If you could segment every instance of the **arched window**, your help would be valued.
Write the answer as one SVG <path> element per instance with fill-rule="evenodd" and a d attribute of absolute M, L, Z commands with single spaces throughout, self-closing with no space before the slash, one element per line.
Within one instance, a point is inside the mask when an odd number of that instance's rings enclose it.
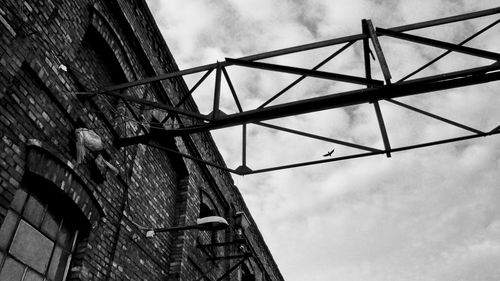
<path fill-rule="evenodd" d="M 215 204 L 212 199 L 208 194 L 208 193 L 202 190 L 200 193 L 201 200 L 200 201 L 199 216 L 200 218 L 204 217 L 213 216 L 218 216 L 219 214 Z"/>
<path fill-rule="evenodd" d="M 89 230 L 87 223 L 68 199 L 49 191 L 41 185 L 50 183 L 43 181 L 26 183 L 17 191 L 5 218 L 0 228 L 0 280 L 19 281 L 36 281 L 49 280 L 54 281 L 65 280 L 70 268 L 71 261 L 74 257 L 77 241 Z"/>
<path fill-rule="evenodd" d="M 202 202 L 200 203 L 199 218 L 207 217 L 212 216 L 216 215 L 215 214 L 215 212 L 206 204 Z"/>
<path fill-rule="evenodd" d="M 206 192 L 202 190 L 200 194 L 201 196 L 199 211 L 199 218 L 211 216 L 218 216 L 220 215 L 213 201 L 210 197 Z M 219 236 L 218 231 L 200 231 L 198 239 L 202 244 L 208 244 L 215 243 L 219 242 Z M 217 252 L 217 248 L 211 248 L 210 250 L 214 256 Z"/>
<path fill-rule="evenodd" d="M 163 147 L 174 152 L 180 152 L 173 137 L 164 134 L 163 125 L 159 120 L 152 116 L 150 123 L 150 133 L 155 141 L 158 141 L 158 144 Z M 184 162 L 183 157 L 177 154 L 165 151 L 169 159 L 170 164 L 172 169 L 176 172 L 178 178 L 184 178 L 189 174 Z"/>

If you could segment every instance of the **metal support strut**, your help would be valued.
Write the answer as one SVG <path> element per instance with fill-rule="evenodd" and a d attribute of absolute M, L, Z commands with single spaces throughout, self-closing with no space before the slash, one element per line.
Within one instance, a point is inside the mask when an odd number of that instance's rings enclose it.
<path fill-rule="evenodd" d="M 491 9 L 391 28 L 375 27 L 370 20 L 362 20 L 362 33 L 272 51 L 238 58 L 227 58 L 223 61 L 116 85 L 107 86 L 90 93 L 82 93 L 82 97 L 98 95 L 123 99 L 135 121 L 140 122 L 140 115 L 129 103 L 133 103 L 168 112 L 159 125 L 165 126 L 167 119 L 175 118 L 176 122 L 152 134 L 144 126 L 140 135 L 115 140 L 117 146 L 135 145 L 139 143 L 158 148 L 198 162 L 241 175 L 252 174 L 383 154 L 389 157 L 396 152 L 468 139 L 500 134 L 500 126 L 480 130 L 414 107 L 396 100 L 401 97 L 417 95 L 481 84 L 500 80 L 500 54 L 489 50 L 464 46 L 467 42 L 485 33 L 500 22 L 498 15 L 500 11 L 499 7 Z M 248 140 L 247 129 L 249 124 L 336 144 L 360 151 L 356 153 L 324 159 L 261 168 L 252 170 L 247 165 L 248 156 L 247 145 Z M 373 104 L 375 117 L 382 137 L 383 147 L 372 147 L 318 135 L 302 130 L 286 128 L 265 122 L 273 119 L 290 117 L 302 114 L 347 107 L 362 104 Z M 159 140 L 165 137 L 187 137 L 191 134 L 205 133 L 209 131 L 233 126 L 242 126 L 242 140 L 241 165 L 235 169 L 161 146 Z M 391 103 L 405 110 L 410 110 L 464 130 L 472 135 L 461 136 L 398 147 L 392 147 L 380 104 L 381 102 Z M 242 102 L 230 77 L 228 67 L 237 68 L 243 67 L 269 72 L 278 72 L 300 76 L 273 96 L 269 95 L 260 106 L 248 109 L 243 107 Z M 396 82 L 391 81 L 392 76 L 386 57 L 394 55 L 383 51 L 380 40 L 384 36 L 394 38 L 408 44 L 418 44 L 443 49 L 443 53 Z M 153 99 L 134 96 L 133 91 L 122 91 L 137 86 L 203 72 L 205 73 L 187 93 L 179 93 L 181 98 L 173 105 L 165 104 Z M 452 43 L 406 33 L 409 31 L 437 26 L 487 16 L 496 16 L 491 23 L 459 43 Z M 352 90 L 334 93 L 278 104 L 272 103 L 278 98 L 303 81 L 312 77 L 333 83 L 340 82 L 350 84 Z M 415 79 L 409 79 L 450 53 L 462 53 L 477 58 L 490 60 L 486 65 L 426 76 Z M 349 74 L 321 70 L 327 63 L 331 63 L 347 49 L 355 48 L 358 41 L 362 41 L 365 76 L 361 77 Z M 322 48 L 333 48 L 343 44 L 311 69 L 259 61 L 261 60 Z M 215 83 L 212 112 L 207 115 L 202 114 L 192 107 L 192 101 L 187 103 L 215 69 Z M 226 114 L 220 110 L 222 94 L 221 87 L 223 78 L 226 82 L 238 112 Z M 372 72 L 371 58 L 378 60 L 378 72 Z M 383 80 L 373 79 L 373 73 L 381 73 Z M 374 52 L 370 48 L 370 42 Z"/>

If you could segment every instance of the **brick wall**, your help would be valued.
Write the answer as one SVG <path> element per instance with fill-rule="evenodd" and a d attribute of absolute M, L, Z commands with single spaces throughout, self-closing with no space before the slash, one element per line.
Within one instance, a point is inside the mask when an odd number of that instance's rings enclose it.
<path fill-rule="evenodd" d="M 148 77 L 178 69 L 143 0 L 76 1 L 54 0 L 27 1 L 7 0 L 0 8 L 0 222 L 2 222 L 17 191 L 28 178 L 41 177 L 52 183 L 41 188 L 63 191 L 68 202 L 75 205 L 88 220 L 88 232 L 81 240 L 69 275 L 71 280 L 194 280 L 204 274 L 211 280 L 216 280 L 237 263 L 238 259 L 214 262 L 209 260 L 210 255 L 223 255 L 238 254 L 238 250 L 223 246 L 208 253 L 196 245 L 211 234 L 194 230 L 161 234 L 151 238 L 145 238 L 145 227 L 171 226 L 193 224 L 198 217 L 202 193 L 211 198 L 218 213 L 229 219 L 237 211 L 244 211 L 253 223 L 246 205 L 228 173 L 187 159 L 181 160 L 158 149 L 142 145 L 133 145 L 121 148 L 114 145 L 117 138 L 137 135 L 149 130 L 145 124 L 129 121 L 134 118 L 132 111 L 146 123 L 164 118 L 167 113 L 156 110 L 148 110 L 110 97 L 77 95 L 76 93 L 96 90 L 104 86 Z M 101 136 L 104 146 L 103 156 L 120 171 L 117 176 L 103 175 L 96 168 L 95 161 L 96 153 L 89 153 L 81 164 L 76 161 L 75 129 L 81 127 L 91 129 Z M 255 224 L 245 234 L 254 257 L 249 260 L 255 270 L 256 280 L 282 280 L 280 273 Z M 132 88 L 123 92 L 128 95 L 175 105 L 188 90 L 181 78 Z M 210 135 L 198 134 L 173 140 L 178 151 L 225 165 Z M 216 242 L 228 241 L 235 235 L 232 229 L 218 233 Z M 190 99 L 184 106 L 188 110 L 197 111 L 196 105 Z M 238 274 L 235 270 L 226 280 L 236 280 Z M 191 120 L 177 120 L 189 126 Z"/>

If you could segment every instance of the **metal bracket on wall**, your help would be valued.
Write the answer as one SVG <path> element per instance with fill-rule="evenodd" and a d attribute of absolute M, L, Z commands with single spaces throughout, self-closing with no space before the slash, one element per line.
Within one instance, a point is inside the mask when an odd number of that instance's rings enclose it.
<path fill-rule="evenodd" d="M 177 127 L 165 128 L 161 134 L 148 134 L 117 140 L 117 146 L 126 146 L 140 143 L 162 149 L 196 161 L 240 175 L 245 175 L 383 154 L 390 157 L 391 153 L 492 135 L 500 133 L 497 128 L 483 131 L 397 101 L 397 98 L 474 85 L 500 80 L 500 53 L 463 46 L 467 42 L 490 29 L 500 22 L 498 18 L 493 22 L 458 44 L 451 43 L 406 33 L 410 31 L 500 14 L 500 7 L 481 11 L 385 29 L 375 27 L 370 20 L 362 20 L 362 33 L 238 58 L 228 58 L 223 61 L 102 88 L 92 93 L 99 95 L 117 97 L 130 102 L 147 106 L 168 112 L 162 123 L 163 125 L 169 118 L 181 116 L 190 120 L 190 125 L 185 125 L 180 122 Z M 369 103 L 373 103 L 384 146 L 383 148 L 370 147 L 269 124 L 263 121 L 319 111 Z M 247 132 L 246 128 L 249 124 L 261 126 L 360 150 L 362 152 L 341 156 L 256 169 L 251 169 L 247 164 Z M 169 150 L 156 145 L 157 141 L 164 137 L 184 136 L 234 126 L 242 126 L 242 164 L 234 169 L 189 155 Z M 406 110 L 413 111 L 468 131 L 471 134 L 396 147 L 390 144 L 388 132 L 379 103 L 387 102 Z M 227 70 L 228 66 L 300 75 L 294 81 L 256 108 L 244 110 Z M 391 81 L 391 73 L 379 40 L 382 35 L 409 43 L 421 44 L 443 49 L 443 53 L 395 83 Z M 173 106 L 119 92 L 121 90 L 158 81 L 181 77 L 189 74 L 205 72 L 198 82 Z M 271 103 L 303 80 L 310 77 L 365 86 L 363 88 L 273 105 Z M 413 76 L 452 52 L 457 52 L 479 58 L 492 60 L 491 64 L 408 80 Z M 349 48 L 355 48 L 355 42 L 363 41 L 363 46 L 365 77 L 317 70 Z M 343 44 L 343 46 L 317 65 L 310 69 L 260 62 L 260 60 L 332 46 Z M 199 87 L 215 69 L 215 80 L 213 112 L 205 116 L 184 106 Z M 226 81 L 238 112 L 225 115 L 219 108 L 222 80 Z M 370 43 L 373 47 L 384 81 L 372 78 L 370 59 L 371 52 Z"/>
<path fill-rule="evenodd" d="M 205 244 L 203 244 L 198 240 L 196 247 L 201 249 L 203 252 L 209 256 L 206 260 L 216 263 L 220 261 L 228 260 L 241 259 L 230 268 L 220 277 L 216 280 L 222 280 L 230 274 L 249 258 L 253 257 L 252 253 L 244 252 L 240 254 L 236 254 L 221 256 L 215 256 L 208 250 L 213 248 L 233 246 L 234 245 L 242 245 L 246 244 L 246 239 L 236 239 L 229 242 L 220 242 Z M 207 278 L 206 273 L 196 280 L 202 280 L 203 278 Z"/>
<path fill-rule="evenodd" d="M 248 259 L 253 256 L 248 254 L 244 255 L 240 255 L 239 257 L 233 257 L 236 258 L 240 258 L 240 260 L 232 266 L 222 275 L 218 278 L 217 277 L 217 281 L 221 281 L 228 277 L 231 273 L 235 270 Z M 207 279 L 208 278 L 205 273 L 202 276 L 195 280 L 195 281 L 199 281 L 203 279 Z"/>

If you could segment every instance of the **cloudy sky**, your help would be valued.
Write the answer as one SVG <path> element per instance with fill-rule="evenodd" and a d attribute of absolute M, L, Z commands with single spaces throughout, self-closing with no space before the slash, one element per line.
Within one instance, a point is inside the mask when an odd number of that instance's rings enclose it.
<path fill-rule="evenodd" d="M 447 281 L 500 281 L 500 136 L 491 137 L 397 153 L 391 158 L 378 156 L 239 177 L 234 177 L 280 269 L 286 280 Z M 181 69 L 282 48 L 359 33 L 361 19 L 371 19 L 376 26 L 385 28 L 496 7 L 498 0 L 420 0 L 337 0 L 333 1 L 265 0 L 210 1 L 196 0 L 147 0 L 169 47 Z M 401 101 L 487 132 L 500 124 L 499 82 L 405 98 Z M 384 148 L 372 104 L 357 106 L 269 121 L 274 124 L 368 146 Z M 361 152 L 355 149 L 248 125 L 248 167 L 255 169 L 298 162 L 324 159 L 323 154 L 335 148 L 334 157 Z M 392 146 L 401 146 L 469 134 L 463 130 L 406 110 L 387 102 L 381 103 Z M 245 109 L 254 109 L 298 76 L 233 67 L 227 68 Z M 380 37 L 394 82 L 442 52 L 438 49 Z M 500 17 L 495 16 L 412 32 L 416 34 L 457 43 Z M 291 92 L 271 104 L 276 104 L 360 88 L 346 83 L 310 79 L 302 82 Z M 235 168 L 241 164 L 241 127 L 212 132 L 229 167 Z M 360 76 L 365 72 L 362 63 L 362 46 L 358 43 L 320 70 Z M 464 55 L 453 54 L 414 77 L 419 77 L 476 66 L 487 65 L 493 62 Z M 341 47 L 337 46 L 264 61 L 310 68 Z M 466 45 L 500 53 L 499 25 Z M 194 95 L 201 111 L 206 114 L 212 110 L 213 78 Z M 237 112 L 228 89 L 224 85 L 221 106 L 226 113 Z M 373 61 L 374 78 L 382 79 L 377 61 Z M 192 85 L 199 76 L 186 77 L 187 85 Z"/>

